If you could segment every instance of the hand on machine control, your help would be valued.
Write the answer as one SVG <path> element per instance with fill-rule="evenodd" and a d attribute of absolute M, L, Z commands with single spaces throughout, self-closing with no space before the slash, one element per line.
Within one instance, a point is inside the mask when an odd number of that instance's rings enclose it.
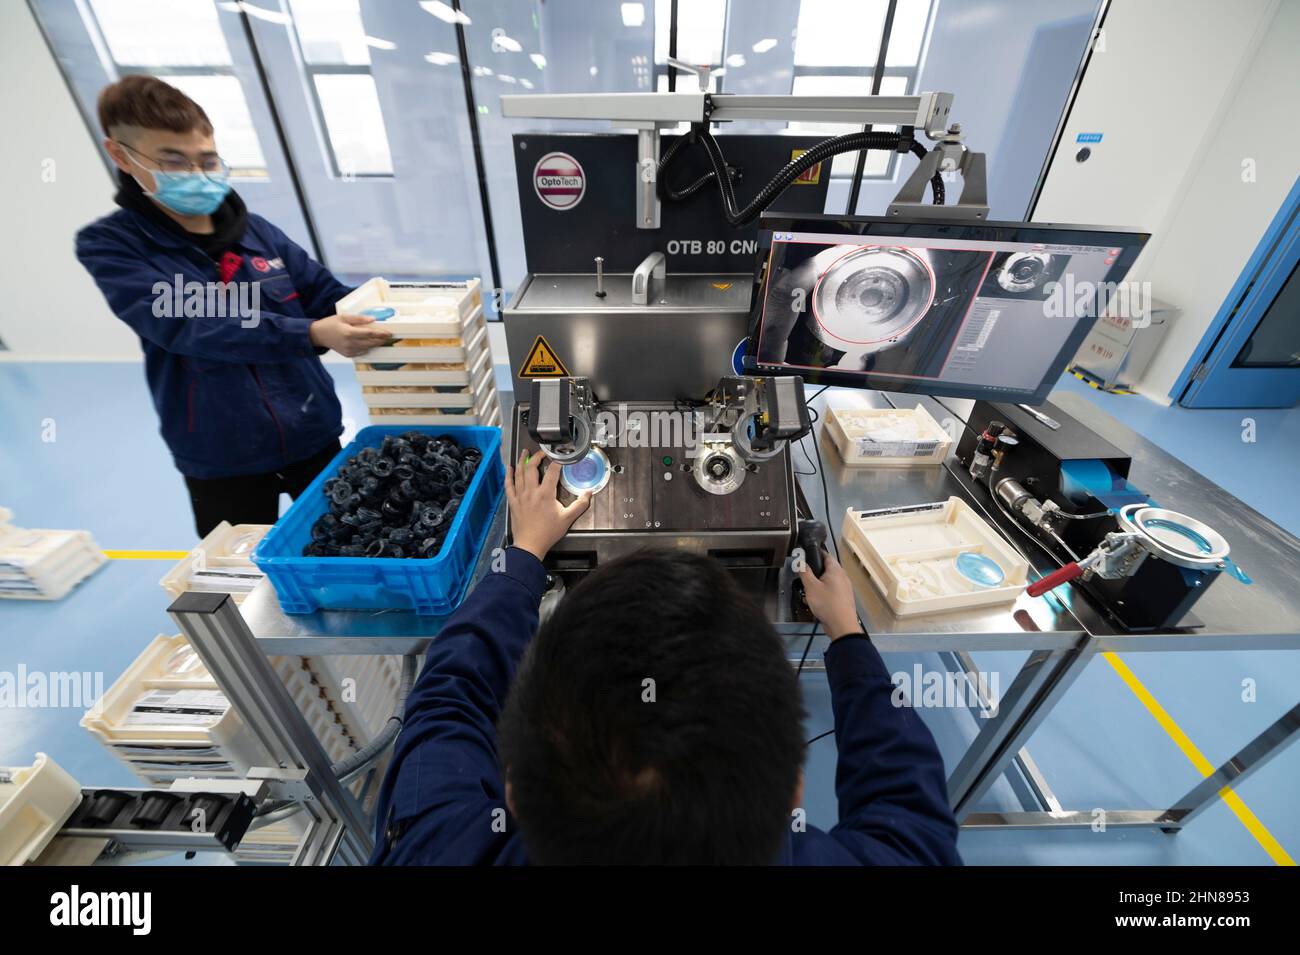
<path fill-rule="evenodd" d="M 548 464 L 544 474 L 538 474 L 545 456 L 539 452 L 529 457 L 525 455 L 516 466 L 507 468 L 506 491 L 513 533 L 513 545 L 530 553 L 542 561 L 553 546 L 565 536 L 571 526 L 590 506 L 591 492 L 586 492 L 566 507 L 560 502 L 557 495 L 561 466 L 552 462 Z"/>
<path fill-rule="evenodd" d="M 824 631 L 832 641 L 844 635 L 863 632 L 858 620 L 854 592 L 847 574 L 829 551 L 823 550 L 824 571 L 820 579 L 814 572 L 810 562 L 806 562 L 800 574 L 808 607 L 820 622 Z"/>
<path fill-rule="evenodd" d="M 309 337 L 313 345 L 333 350 L 346 357 L 355 358 L 375 347 L 388 344 L 392 338 L 392 334 L 378 325 L 373 317 L 367 315 L 347 314 L 337 314 L 313 322 L 309 329 Z"/>

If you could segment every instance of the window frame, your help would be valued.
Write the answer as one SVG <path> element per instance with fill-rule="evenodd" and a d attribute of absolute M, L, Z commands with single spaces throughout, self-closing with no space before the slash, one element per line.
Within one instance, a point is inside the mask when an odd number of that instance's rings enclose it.
<path fill-rule="evenodd" d="M 292 27 L 292 43 L 303 77 L 306 95 L 311 104 L 318 134 L 330 174 L 335 180 L 343 182 L 363 180 L 374 181 L 395 179 L 396 169 L 385 172 L 342 172 L 316 80 L 317 76 L 345 76 L 366 75 L 375 84 L 373 65 L 367 53 L 367 63 L 313 63 L 308 60 L 299 22 L 292 3 L 285 3 L 284 10 Z M 380 118 L 392 166 L 392 149 L 380 103 Z"/>
<path fill-rule="evenodd" d="M 382 172 L 342 172 L 316 82 L 316 76 L 361 75 L 367 76 L 374 83 L 373 68 L 368 64 L 309 64 L 302 54 L 302 47 L 295 21 L 295 39 L 308 97 L 312 107 L 331 175 L 340 181 L 395 179 L 396 171 Z M 392 153 L 385 122 L 384 127 L 385 142 L 389 146 L 390 166 Z M 382 104 L 380 118 L 383 123 Z"/>
<path fill-rule="evenodd" d="M 228 77 L 234 79 L 238 84 L 251 120 L 252 110 L 240 79 L 231 63 L 219 65 L 137 64 L 121 64 L 115 57 L 110 44 L 92 4 L 87 2 L 76 6 L 88 30 L 93 30 L 93 38 L 101 51 L 102 58 L 117 79 L 134 75 L 146 75 L 164 79 L 168 77 Z M 267 182 L 271 180 L 271 172 L 255 121 L 251 126 L 259 150 L 262 154 L 262 166 L 251 174 L 245 171 L 246 167 L 231 166 L 230 179 L 254 182 Z"/>

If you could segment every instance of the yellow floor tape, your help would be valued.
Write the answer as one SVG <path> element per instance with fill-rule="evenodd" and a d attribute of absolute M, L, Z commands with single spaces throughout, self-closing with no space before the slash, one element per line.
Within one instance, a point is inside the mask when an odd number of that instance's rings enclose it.
<path fill-rule="evenodd" d="M 153 550 L 103 550 L 104 556 L 110 559 L 159 560 L 175 561 L 189 556 L 190 551 Z"/>
<path fill-rule="evenodd" d="M 1217 770 L 1187 736 L 1138 678 L 1114 652 L 1101 654 L 1204 778 L 1210 776 Z M 1241 822 L 1276 864 L 1294 866 L 1295 862 L 1272 834 L 1228 785 L 1220 789 L 1220 796 Z"/>

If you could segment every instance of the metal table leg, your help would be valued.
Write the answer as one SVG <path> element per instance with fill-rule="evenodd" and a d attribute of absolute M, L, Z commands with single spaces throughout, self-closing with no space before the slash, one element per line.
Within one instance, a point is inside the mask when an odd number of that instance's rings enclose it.
<path fill-rule="evenodd" d="M 373 849 L 373 838 L 361 807 L 333 775 L 328 755 L 281 682 L 229 595 L 192 592 L 180 595 L 168 610 L 223 692 L 272 759 L 271 770 L 305 770 L 303 805 L 316 821 L 307 834 L 295 861 L 326 864 L 336 855 L 348 864 L 364 864 Z"/>
<path fill-rule="evenodd" d="M 1042 720 L 1081 671 L 1089 654 L 1083 652 L 1089 641 L 1085 635 L 1076 647 L 1064 650 L 1034 651 L 1028 658 L 1002 698 L 996 714 L 988 719 L 950 776 L 948 781 L 950 801 L 959 823 L 975 803 L 1007 769 Z"/>
<path fill-rule="evenodd" d="M 1296 704 L 1244 747 L 1172 805 L 1159 821 L 1166 824 L 1175 823 L 1182 827 L 1214 803 L 1226 787 L 1243 782 L 1274 757 L 1284 750 L 1300 736 L 1300 704 Z"/>
<path fill-rule="evenodd" d="M 979 714 L 996 712 L 1000 705 L 1000 700 L 992 698 L 984 681 L 980 680 L 980 673 L 970 654 L 964 651 L 952 651 L 939 654 L 951 672 L 962 673 L 975 696 L 978 705 L 971 708 L 979 720 L 985 719 Z M 1039 810 L 1060 811 L 1062 807 L 1026 747 L 1018 752 L 1014 759 L 1014 763 Z"/>
<path fill-rule="evenodd" d="M 1057 806 L 1047 811 L 964 813 L 954 804 L 961 826 L 966 829 L 1052 828 L 1057 829 L 1106 828 L 1158 828 L 1168 832 L 1177 832 L 1221 797 L 1226 788 L 1243 782 L 1300 737 L 1300 703 L 1281 716 L 1223 764 L 1165 810 L 1141 809 L 1064 810 Z M 1014 732 L 1010 738 L 1023 740 L 1046 715 L 1094 652 L 1090 649 L 1079 655 L 1073 670 L 1062 674 L 1053 686 L 1048 687 L 1028 709 L 1027 732 Z M 963 805 L 969 806 L 1006 767 L 1005 752 L 1000 760 L 1001 766 L 979 781 Z"/>

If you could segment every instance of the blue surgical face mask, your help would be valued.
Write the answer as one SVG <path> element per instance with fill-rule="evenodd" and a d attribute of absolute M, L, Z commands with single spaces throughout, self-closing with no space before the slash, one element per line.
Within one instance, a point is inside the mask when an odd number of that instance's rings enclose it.
<path fill-rule="evenodd" d="M 193 172 L 182 173 L 147 170 L 154 177 L 155 191 L 144 190 L 146 194 L 171 210 L 182 215 L 210 215 L 221 205 L 231 188 L 224 175 Z M 144 168 L 133 156 L 132 161 Z"/>

